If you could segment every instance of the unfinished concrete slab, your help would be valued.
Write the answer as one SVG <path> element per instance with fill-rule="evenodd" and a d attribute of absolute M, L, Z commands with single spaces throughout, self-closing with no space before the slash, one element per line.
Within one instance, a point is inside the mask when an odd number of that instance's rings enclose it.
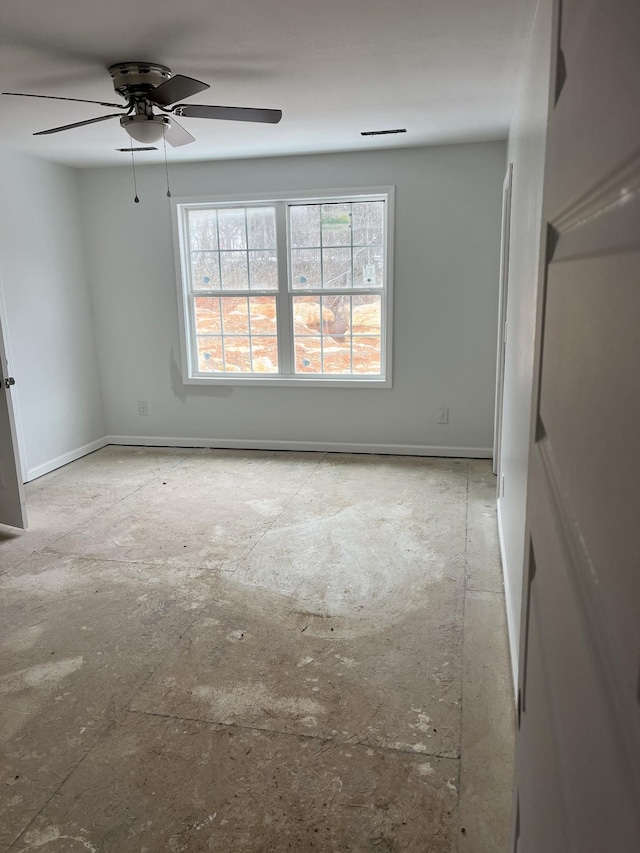
<path fill-rule="evenodd" d="M 0 525 L 0 574 L 52 544 L 70 532 L 110 509 L 138 488 L 132 484 L 112 482 L 108 484 L 97 483 L 69 484 L 58 483 L 48 476 L 26 485 L 29 530 L 24 531 Z"/>
<path fill-rule="evenodd" d="M 190 465 L 184 460 L 150 479 L 127 498 L 78 529 L 56 541 L 53 549 L 60 554 L 77 554 L 91 558 L 132 562 L 167 563 L 177 566 L 231 568 L 250 550 L 299 489 L 301 484 L 322 460 L 322 454 L 305 454 L 311 465 L 287 463 L 281 468 L 271 469 L 272 461 L 235 454 L 229 459 L 217 452 L 200 451 Z"/>
<path fill-rule="evenodd" d="M 96 741 L 101 732 L 194 621 L 198 584 L 195 578 L 171 576 L 170 572 L 146 566 L 126 566 L 39 554 L 0 579 L 0 776 L 10 796 L 0 797 L 0 849 L 14 839 Z M 184 593 L 189 580 L 195 596 Z"/>
<path fill-rule="evenodd" d="M 234 580 L 241 585 L 282 594 L 295 609 L 335 616 L 348 615 L 355 624 L 394 621 L 408 610 L 421 606 L 421 596 L 432 582 L 446 580 L 463 587 L 465 568 L 466 462 L 396 457 L 378 457 L 331 454 L 311 479 L 306 481 L 295 496 L 234 570 Z"/>
<path fill-rule="evenodd" d="M 164 851 L 198 853 L 259 853 L 327 851 L 426 851 L 449 853 L 456 847 L 457 762 L 313 739 L 218 726 L 197 722 L 129 714 L 106 733 L 16 844 L 15 851 L 131 853 Z"/>
<path fill-rule="evenodd" d="M 83 851 L 366 851 L 417 850 L 497 853 L 506 835 L 513 730 L 500 578 L 495 550 L 495 513 L 488 494 L 494 482 L 488 462 L 342 455 L 110 447 L 28 485 L 27 509 L 48 522 L 19 536 L 0 538 L 0 740 L 0 850 L 48 853 Z"/>
<path fill-rule="evenodd" d="M 500 552 L 496 514 L 496 478 L 492 473 L 490 465 L 485 460 L 469 460 L 469 478 L 467 532 L 467 589 L 503 593 L 503 584 L 502 573 L 496 569 L 500 566 Z"/>
<path fill-rule="evenodd" d="M 463 688 L 464 712 L 462 730 L 460 820 L 460 853 L 475 853 L 479 851 L 508 851 L 512 796 L 513 760 L 515 720 L 515 707 L 509 660 L 506 618 L 503 601 L 495 594 L 471 591 L 466 595 Z"/>
<path fill-rule="evenodd" d="M 377 631 L 375 622 L 355 636 L 345 624 L 329 617 L 314 621 L 311 614 L 302 614 L 306 627 L 300 628 L 300 619 L 276 621 L 263 614 L 221 606 L 209 609 L 210 617 L 196 622 L 133 700 L 130 708 L 154 714 L 209 721 L 231 725 L 382 747 L 419 754 L 459 758 L 462 625 L 462 593 L 449 585 L 433 585 L 426 597 L 427 607 Z"/>
<path fill-rule="evenodd" d="M 140 485 L 171 470 L 198 451 L 191 448 L 171 448 L 133 447 L 110 445 L 95 453 L 90 454 L 70 464 L 57 469 L 46 476 L 46 483 L 67 484 L 77 485 L 91 483 L 100 483 L 105 485 L 111 483 Z M 40 478 L 35 484 L 42 483 Z"/>

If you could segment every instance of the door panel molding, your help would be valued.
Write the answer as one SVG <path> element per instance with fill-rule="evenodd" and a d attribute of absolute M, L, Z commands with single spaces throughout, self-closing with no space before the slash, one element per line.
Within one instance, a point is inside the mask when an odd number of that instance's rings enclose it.
<path fill-rule="evenodd" d="M 565 261 L 578 260 L 604 254 L 611 255 L 640 248 L 640 236 L 638 232 L 638 221 L 640 221 L 640 191 L 623 195 L 620 189 L 618 200 L 608 206 L 599 209 L 566 230 L 558 233 L 559 237 L 557 248 L 552 260 L 557 263 Z M 640 171 L 637 178 L 640 182 Z"/>
<path fill-rule="evenodd" d="M 614 168 L 584 194 L 562 211 L 553 217 L 553 225 L 560 234 L 583 225 L 589 221 L 609 212 L 617 207 L 627 205 L 640 191 L 640 146 L 626 162 Z"/>
<path fill-rule="evenodd" d="M 548 509 L 564 559 L 557 567 L 558 571 L 565 571 L 583 624 L 584 635 L 591 649 L 592 662 L 597 673 L 601 691 L 609 706 L 614 734 L 619 744 L 619 751 L 627 767 L 627 772 L 640 802 L 640 764 L 637 759 L 640 754 L 640 718 L 635 685 L 629 684 L 626 670 L 622 666 L 618 637 L 603 605 L 601 588 L 596 570 L 591 560 L 583 534 L 566 492 L 562 486 L 562 479 L 550 440 L 546 434 L 537 442 L 534 452 L 538 459 L 532 464 L 543 476 L 539 484 L 548 501 Z M 523 695 L 523 705 L 526 710 L 526 695 Z"/>

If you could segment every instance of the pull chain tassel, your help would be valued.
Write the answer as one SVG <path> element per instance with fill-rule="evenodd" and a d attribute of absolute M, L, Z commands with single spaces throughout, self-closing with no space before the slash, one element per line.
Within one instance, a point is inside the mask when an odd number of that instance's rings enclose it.
<path fill-rule="evenodd" d="M 140 202 L 137 192 L 137 185 L 135 167 L 134 153 L 132 149 L 131 153 L 132 159 L 133 178 L 134 184 L 134 191 L 135 195 L 134 200 L 135 204 Z"/>
<path fill-rule="evenodd" d="M 166 142 L 165 133 L 166 129 L 166 125 L 163 125 L 163 139 L 164 157 L 166 178 L 167 190 L 166 194 L 168 198 L 171 198 L 171 193 L 169 185 L 169 178 L 167 157 Z"/>

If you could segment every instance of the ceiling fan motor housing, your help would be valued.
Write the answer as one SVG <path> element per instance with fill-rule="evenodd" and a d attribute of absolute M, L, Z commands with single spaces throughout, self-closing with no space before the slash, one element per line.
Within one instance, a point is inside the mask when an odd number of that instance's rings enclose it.
<path fill-rule="evenodd" d="M 166 66 L 154 63 L 134 62 L 116 63 L 108 68 L 112 79 L 115 91 L 127 100 L 137 97 L 143 97 L 158 86 L 171 78 L 172 74 L 170 69 Z"/>

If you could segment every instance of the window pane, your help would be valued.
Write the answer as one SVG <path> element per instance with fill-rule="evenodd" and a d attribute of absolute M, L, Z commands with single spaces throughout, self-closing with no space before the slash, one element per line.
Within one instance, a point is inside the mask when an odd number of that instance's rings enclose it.
<path fill-rule="evenodd" d="M 188 229 L 190 240 L 190 247 L 192 251 L 199 250 L 216 250 L 218 247 L 217 224 L 217 214 L 215 210 L 205 209 L 193 209 L 188 211 Z"/>
<path fill-rule="evenodd" d="M 352 261 L 351 254 L 351 248 L 331 248 L 322 250 L 323 269 L 323 288 L 351 288 Z"/>
<path fill-rule="evenodd" d="M 268 297 L 251 297 L 249 301 L 250 313 L 250 329 L 252 335 L 261 334 L 277 334 L 276 305 L 275 297 Z"/>
<path fill-rule="evenodd" d="M 293 205 L 289 207 L 290 231 L 291 246 L 295 248 L 300 247 L 320 247 L 320 210 L 319 205 L 315 204 L 309 205 Z"/>
<path fill-rule="evenodd" d="M 336 337 L 325 337 L 323 351 L 323 372 L 326 374 L 346 374 L 351 373 L 351 336 L 340 336 Z"/>
<path fill-rule="evenodd" d="M 381 353 L 381 296 L 367 294 L 356 295 L 344 294 L 334 294 L 320 297 L 293 297 L 293 310 L 295 323 L 296 373 L 316 373 L 326 375 L 347 375 L 352 373 L 380 375 Z"/>
<path fill-rule="evenodd" d="M 314 338 L 310 337 L 295 337 L 295 373 L 314 373 L 318 374 L 322 373 L 321 339 L 318 337 Z"/>
<path fill-rule="evenodd" d="M 226 290 L 245 290 L 249 288 L 249 281 L 247 263 L 247 256 L 246 252 L 221 252 L 220 258 L 222 277 L 222 288 Z"/>
<path fill-rule="evenodd" d="M 195 298 L 195 314 L 196 334 L 201 335 L 206 334 L 221 335 L 220 300 L 216 297 L 212 298 L 200 297 Z"/>
<path fill-rule="evenodd" d="M 381 296 L 363 295 L 353 297 L 352 322 L 352 331 L 354 335 L 381 335 Z"/>
<path fill-rule="evenodd" d="M 322 296 L 323 330 L 325 334 L 334 335 L 341 335 L 350 332 L 350 313 L 351 297 L 347 294 L 343 295 Z"/>
<path fill-rule="evenodd" d="M 276 297 L 236 297 L 196 298 L 194 307 L 196 320 L 198 361 L 198 371 L 203 372 L 239 372 L 278 373 L 278 345 L 276 319 Z"/>
<path fill-rule="evenodd" d="M 251 359 L 250 340 L 248 336 L 232 336 L 223 338 L 226 372 L 251 372 Z"/>
<path fill-rule="evenodd" d="M 220 288 L 219 257 L 217 252 L 205 252 L 191 252 L 191 281 L 193 290 L 216 290 Z"/>
<path fill-rule="evenodd" d="M 321 274 L 320 253 L 320 249 L 295 249 L 291 251 L 291 287 L 293 290 L 314 289 L 319 289 L 322 285 Z"/>
<path fill-rule="evenodd" d="M 321 313 L 320 297 L 293 297 L 293 312 L 295 333 L 298 335 L 320 335 Z"/>
<path fill-rule="evenodd" d="M 378 295 L 362 295 L 353 297 L 352 321 L 353 343 L 353 372 L 364 374 L 379 374 L 381 369 L 381 324 L 382 298 Z"/>
<path fill-rule="evenodd" d="M 253 336 L 251 340 L 253 367 L 253 372 L 258 373 L 278 373 L 278 353 L 277 338 L 274 336 Z"/>
<path fill-rule="evenodd" d="M 380 201 L 353 203 L 353 245 L 383 244 L 383 232 L 384 202 Z"/>
<path fill-rule="evenodd" d="M 353 373 L 379 375 L 381 362 L 381 339 L 378 337 L 365 338 L 353 337 Z"/>
<path fill-rule="evenodd" d="M 244 297 L 224 297 L 221 299 L 222 305 L 222 328 L 224 336 L 233 335 L 249 335 L 249 319 L 247 299 Z"/>
<path fill-rule="evenodd" d="M 222 209 L 218 210 L 218 222 L 220 250 L 238 250 L 247 248 L 245 212 L 244 208 L 236 209 Z"/>
<path fill-rule="evenodd" d="M 354 249 L 354 263 L 353 268 L 354 282 L 352 286 L 369 288 L 376 287 L 384 287 L 384 277 L 383 250 L 381 246 L 375 246 L 377 247 Z"/>
<path fill-rule="evenodd" d="M 265 207 L 261 208 L 247 208 L 248 249 L 275 249 L 276 245 L 276 231 L 275 208 L 271 207 Z"/>
<path fill-rule="evenodd" d="M 249 260 L 250 285 L 252 289 L 273 290 L 278 290 L 278 272 L 277 257 L 273 251 L 249 251 Z"/>
<path fill-rule="evenodd" d="M 222 340 L 220 337 L 206 336 L 200 336 L 197 338 L 198 360 L 198 370 L 201 372 L 221 372 L 224 370 L 222 353 Z"/>
<path fill-rule="evenodd" d="M 321 205 L 322 246 L 351 245 L 351 203 L 329 203 Z"/>

